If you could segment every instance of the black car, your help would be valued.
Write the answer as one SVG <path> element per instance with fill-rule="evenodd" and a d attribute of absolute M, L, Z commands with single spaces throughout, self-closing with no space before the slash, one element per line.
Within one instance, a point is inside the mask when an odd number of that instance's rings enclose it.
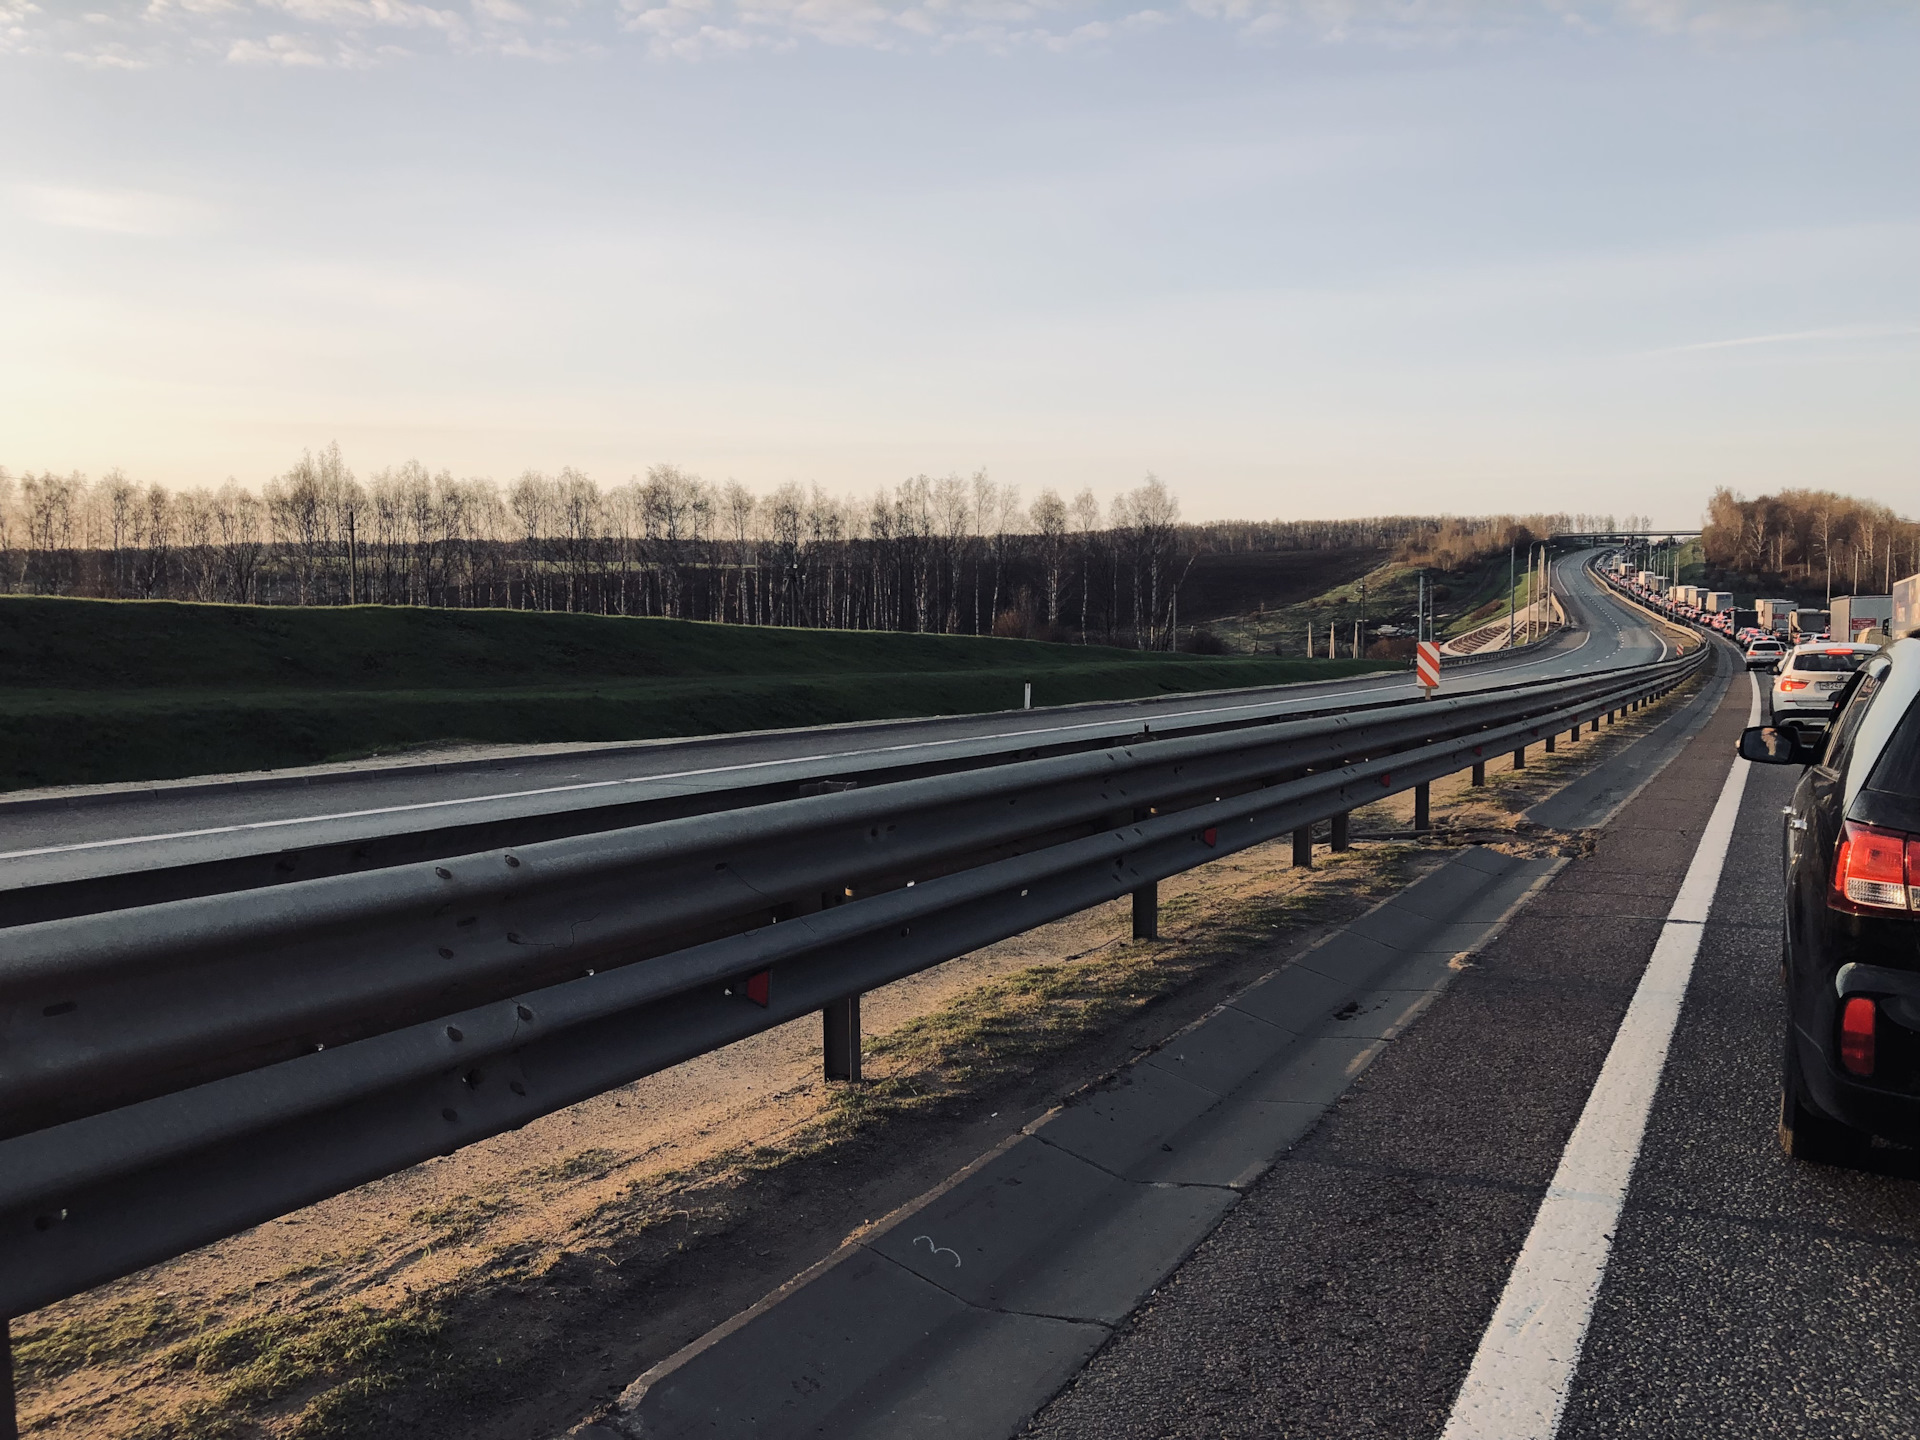
<path fill-rule="evenodd" d="M 1862 1152 L 1873 1134 L 1906 1144 L 1920 1143 L 1920 639 L 1905 639 L 1876 654 L 1851 678 L 1825 736 L 1759 726 L 1742 733 L 1739 754 L 1752 761 L 1807 764 L 1787 816 L 1785 842 L 1784 974 L 1788 1014 L 1780 1121 L 1781 1145 L 1797 1159 L 1844 1161 Z"/>

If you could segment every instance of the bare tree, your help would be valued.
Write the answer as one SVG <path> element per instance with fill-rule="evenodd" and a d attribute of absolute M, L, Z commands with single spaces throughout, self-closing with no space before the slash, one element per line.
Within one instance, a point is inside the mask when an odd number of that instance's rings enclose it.
<path fill-rule="evenodd" d="M 1060 618 L 1060 593 L 1063 563 L 1065 559 L 1069 519 L 1067 505 L 1053 489 L 1045 489 L 1033 502 L 1030 514 L 1032 529 L 1040 540 L 1039 552 L 1044 575 L 1045 621 L 1056 626 Z"/>

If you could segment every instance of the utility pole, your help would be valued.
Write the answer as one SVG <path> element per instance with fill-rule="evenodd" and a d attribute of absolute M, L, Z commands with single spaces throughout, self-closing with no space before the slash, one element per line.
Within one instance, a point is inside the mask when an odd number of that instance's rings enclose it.
<path fill-rule="evenodd" d="M 1510 542 L 1509 551 L 1509 625 L 1508 648 L 1512 650 L 1515 640 L 1516 603 L 1515 592 L 1516 577 L 1515 570 L 1515 547 Z"/>

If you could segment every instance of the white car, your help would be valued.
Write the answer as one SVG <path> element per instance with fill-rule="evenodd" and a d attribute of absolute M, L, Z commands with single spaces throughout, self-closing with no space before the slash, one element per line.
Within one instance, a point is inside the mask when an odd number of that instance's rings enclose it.
<path fill-rule="evenodd" d="M 1782 728 L 1816 729 L 1825 727 L 1831 720 L 1835 702 L 1854 671 L 1860 668 L 1878 647 L 1847 644 L 1807 644 L 1790 651 L 1781 663 L 1772 690 L 1772 724 Z"/>
<path fill-rule="evenodd" d="M 1745 652 L 1746 667 L 1750 670 L 1774 668 L 1787 652 L 1784 644 L 1774 639 L 1761 638 L 1750 641 Z"/>

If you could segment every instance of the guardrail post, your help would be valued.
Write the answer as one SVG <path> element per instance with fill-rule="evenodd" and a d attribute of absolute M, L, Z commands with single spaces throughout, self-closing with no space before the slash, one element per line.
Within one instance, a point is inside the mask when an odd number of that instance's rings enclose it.
<path fill-rule="evenodd" d="M 1525 745 L 1515 748 L 1513 755 L 1513 769 L 1517 770 L 1525 767 Z"/>
<path fill-rule="evenodd" d="M 1132 892 L 1132 938 L 1136 940 L 1158 940 L 1158 917 L 1157 882 L 1149 882 Z"/>
<path fill-rule="evenodd" d="M 857 1081 L 861 1079 L 861 1050 L 860 994 L 856 994 L 830 1001 L 822 1010 L 825 1078 L 830 1081 Z"/>
<path fill-rule="evenodd" d="M 1486 782 L 1486 770 L 1484 760 L 1473 764 L 1471 770 L 1470 784 L 1477 787 L 1484 786 Z"/>
<path fill-rule="evenodd" d="M 1429 782 L 1421 782 L 1414 787 L 1414 830 L 1419 831 L 1431 830 Z"/>
<path fill-rule="evenodd" d="M 1350 850 L 1350 812 L 1341 812 L 1332 817 L 1331 825 L 1330 850 L 1336 853 L 1342 853 Z"/>
<path fill-rule="evenodd" d="M 1312 827 L 1309 825 L 1293 830 L 1293 842 L 1292 865 L 1297 868 L 1312 868 Z"/>
<path fill-rule="evenodd" d="M 1597 716 L 1591 720 L 1589 733 L 1597 733 L 1600 728 L 1600 718 Z"/>
<path fill-rule="evenodd" d="M 1556 753 L 1556 732 L 1549 732 L 1545 738 L 1544 745 L 1544 749 L 1545 753 L 1550 754 Z"/>
<path fill-rule="evenodd" d="M 1577 721 L 1570 730 L 1568 738 L 1570 744 L 1575 744 L 1579 741 L 1581 733 L 1581 724 Z"/>

